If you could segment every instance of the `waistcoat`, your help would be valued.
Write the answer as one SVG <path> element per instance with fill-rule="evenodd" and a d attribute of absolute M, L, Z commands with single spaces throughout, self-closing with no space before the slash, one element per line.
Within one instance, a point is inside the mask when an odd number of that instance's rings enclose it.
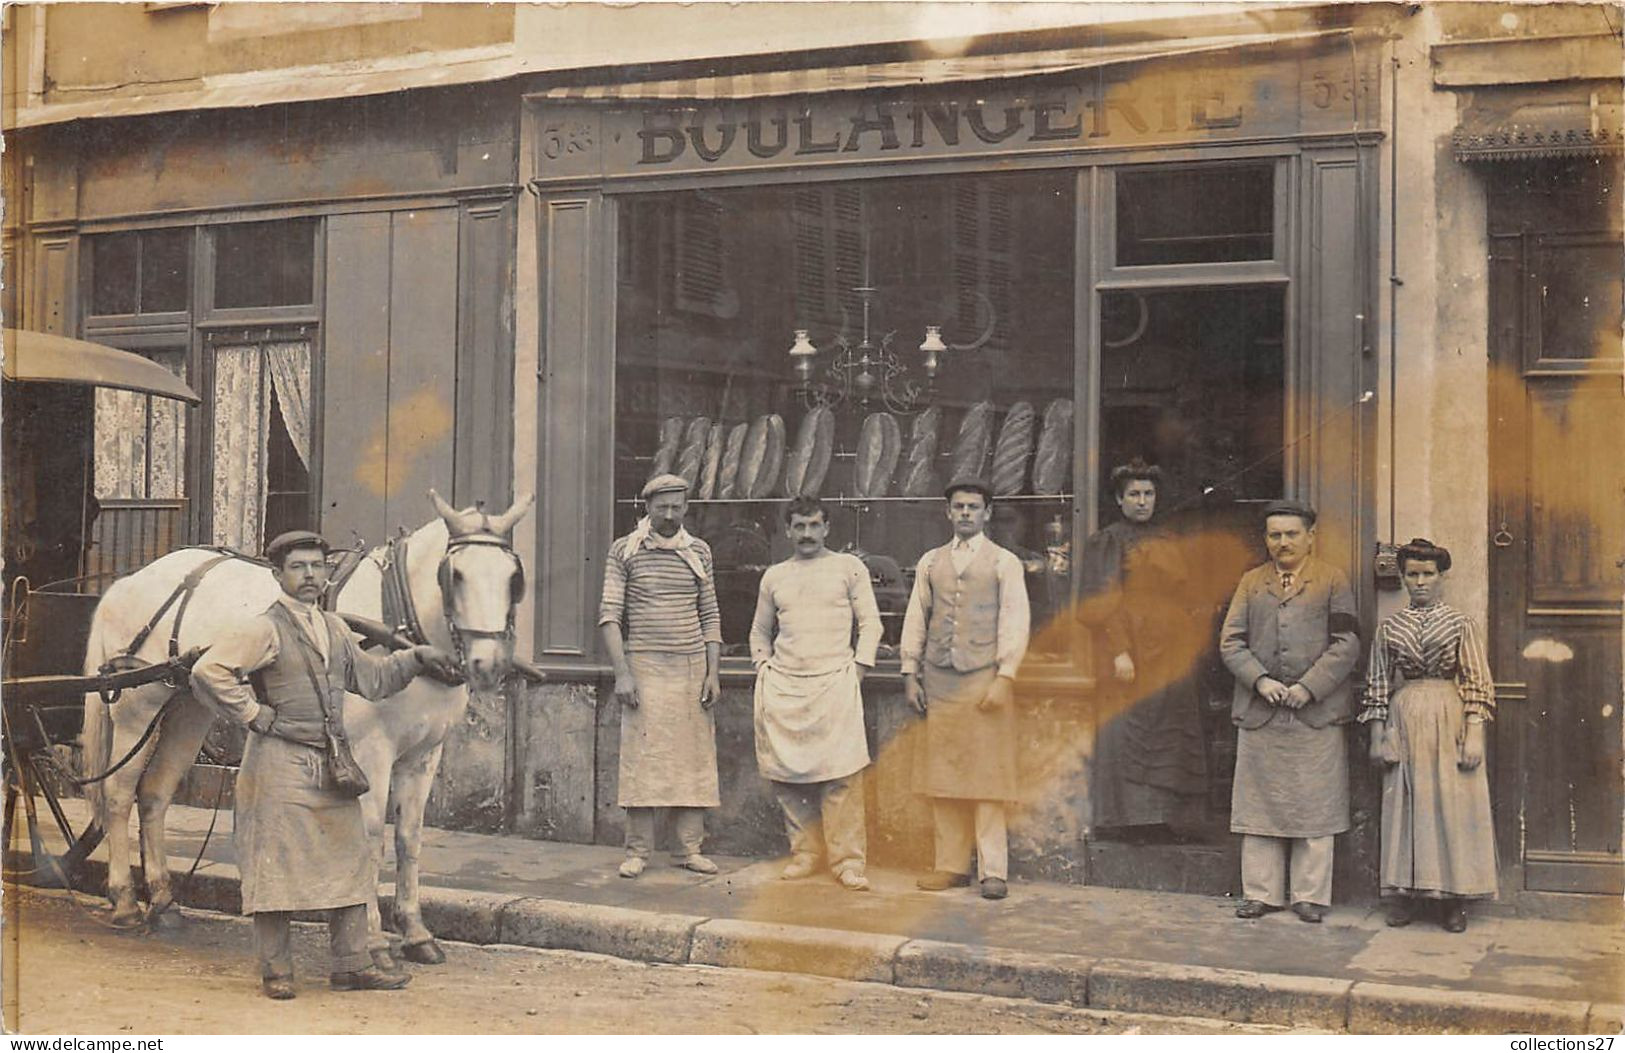
<path fill-rule="evenodd" d="M 339 631 L 329 622 L 331 663 L 325 668 L 318 652 L 281 603 L 274 603 L 266 613 L 278 635 L 278 657 L 271 665 L 253 674 L 251 678 L 257 699 L 274 710 L 271 735 L 318 747 L 325 746 L 324 715 L 320 699 L 315 695 L 306 666 L 306 659 L 328 692 L 332 710 L 342 723 L 343 686 L 348 680 L 345 667 L 350 659 Z"/>
<path fill-rule="evenodd" d="M 939 549 L 933 558 L 927 579 L 930 589 L 925 660 L 938 667 L 950 667 L 962 673 L 978 670 L 994 664 L 997 659 L 997 631 L 1000 594 L 995 560 L 1000 549 L 988 539 L 962 573 L 956 572 L 948 545 Z"/>

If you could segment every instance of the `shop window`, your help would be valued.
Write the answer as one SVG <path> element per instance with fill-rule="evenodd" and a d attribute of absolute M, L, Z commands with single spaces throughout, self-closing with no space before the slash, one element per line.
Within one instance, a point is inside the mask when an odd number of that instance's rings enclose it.
<path fill-rule="evenodd" d="M 191 270 L 192 231 L 188 228 L 124 232 L 94 236 L 88 239 L 91 259 L 90 310 L 91 315 L 130 315 L 185 311 L 188 307 Z"/>
<path fill-rule="evenodd" d="M 297 219 L 223 225 L 214 229 L 214 307 L 218 309 L 306 305 L 314 302 L 315 244 L 316 219 Z"/>
<path fill-rule="evenodd" d="M 744 655 L 760 574 L 790 553 L 780 519 L 803 422 L 814 408 L 828 404 L 827 469 L 814 487 L 832 516 L 831 547 L 858 552 L 870 568 L 886 626 L 884 655 L 894 654 L 918 556 L 949 538 L 939 490 L 956 471 L 956 451 L 976 463 L 958 466 L 1003 486 L 990 533 L 1025 561 L 1037 625 L 1063 611 L 1071 597 L 1067 547 L 1073 508 L 1074 238 L 1072 179 L 1067 174 L 1027 173 L 673 193 L 642 197 L 621 212 L 621 268 L 617 319 L 615 531 L 625 534 L 642 513 L 637 491 L 656 469 L 686 472 L 696 483 L 688 527 L 712 545 L 728 655 Z M 868 339 L 877 349 L 888 342 L 900 373 L 876 365 L 868 398 L 833 366 L 842 340 L 855 349 L 864 339 L 862 288 L 869 292 Z M 934 385 L 928 382 L 920 346 L 928 326 L 939 327 L 946 344 Z M 817 352 L 804 385 L 788 352 L 800 328 Z M 784 454 L 776 461 L 752 443 L 767 436 L 774 414 L 785 428 Z M 876 414 L 891 415 L 897 446 L 863 438 L 890 430 Z"/>
<path fill-rule="evenodd" d="M 1274 162 L 1121 169 L 1116 174 L 1116 263 L 1120 266 L 1167 265 L 1272 259 L 1274 252 Z"/>
<path fill-rule="evenodd" d="M 98 500 L 169 500 L 183 498 L 185 491 L 184 455 L 186 431 L 185 409 L 179 401 L 111 388 L 97 388 L 95 394 L 94 435 L 94 491 Z M 181 376 L 185 375 L 185 349 L 140 352 Z"/>
<path fill-rule="evenodd" d="M 1258 500 L 1277 498 L 1283 491 L 1283 444 L 1285 404 L 1284 291 L 1282 287 L 1113 292 L 1101 296 L 1101 460 L 1103 472 L 1136 456 L 1161 466 L 1164 473 L 1158 513 L 1165 516 L 1219 499 Z"/>
<path fill-rule="evenodd" d="M 226 336 L 211 348 L 212 384 L 208 408 L 213 438 L 207 473 L 212 543 L 257 554 L 266 539 L 284 531 L 311 526 L 314 467 L 311 343 L 308 335 L 274 334 L 269 339 L 233 341 Z"/>

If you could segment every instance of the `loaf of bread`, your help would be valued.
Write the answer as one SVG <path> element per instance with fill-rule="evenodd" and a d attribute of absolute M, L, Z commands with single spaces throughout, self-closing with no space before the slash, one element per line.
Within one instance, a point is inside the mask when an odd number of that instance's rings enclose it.
<path fill-rule="evenodd" d="M 901 450 L 901 431 L 894 416 L 890 412 L 880 411 L 869 415 L 862 425 L 856 451 L 854 484 L 855 496 L 869 498 L 886 496 Z"/>
<path fill-rule="evenodd" d="M 817 497 L 827 471 L 834 443 L 834 421 L 832 412 L 828 408 L 819 407 L 809 411 L 802 420 L 795 442 L 787 451 L 784 492 L 787 497 L 802 496 Z"/>
<path fill-rule="evenodd" d="M 726 430 L 724 424 L 718 423 L 711 427 L 707 437 L 701 477 L 697 492 L 698 499 L 709 500 L 715 497 Z"/>
<path fill-rule="evenodd" d="M 1043 425 L 1032 470 L 1034 493 L 1042 495 L 1056 495 L 1065 492 L 1068 483 L 1073 456 L 1072 428 L 1074 412 L 1073 402 L 1063 397 L 1050 402 L 1045 411 Z"/>
<path fill-rule="evenodd" d="M 759 471 L 754 481 L 751 496 L 758 499 L 771 497 L 775 488 L 782 478 L 781 474 L 786 446 L 786 428 L 782 418 L 777 414 L 768 414 L 765 418 L 766 446 Z"/>
<path fill-rule="evenodd" d="M 736 486 L 739 475 L 742 455 L 750 425 L 744 421 L 733 427 L 728 436 L 725 449 L 722 456 L 718 482 L 717 496 L 724 499 L 730 499 L 740 496 Z"/>
<path fill-rule="evenodd" d="M 961 422 L 953 453 L 951 481 L 983 478 L 992 441 L 992 427 L 993 407 L 991 402 L 984 401 L 971 406 Z"/>
<path fill-rule="evenodd" d="M 706 445 L 711 428 L 711 422 L 708 417 L 699 416 L 692 419 L 687 426 L 685 437 L 675 474 L 679 475 L 689 484 L 691 496 L 699 481 L 704 460 Z"/>
<path fill-rule="evenodd" d="M 1021 401 L 1012 405 L 1005 416 L 994 451 L 990 483 L 995 495 L 1001 497 L 1021 494 L 1025 482 L 1027 463 L 1033 452 L 1033 437 L 1035 422 L 1035 410 L 1029 402 Z"/>
<path fill-rule="evenodd" d="M 671 417 L 664 420 L 661 425 L 659 442 L 648 478 L 671 473 L 684 436 L 684 420 L 680 417 Z"/>
<path fill-rule="evenodd" d="M 941 415 L 940 409 L 933 406 L 917 415 L 912 424 L 907 458 L 904 469 L 901 491 L 903 496 L 916 498 L 935 496 L 938 490 L 935 466 L 938 451 Z"/>

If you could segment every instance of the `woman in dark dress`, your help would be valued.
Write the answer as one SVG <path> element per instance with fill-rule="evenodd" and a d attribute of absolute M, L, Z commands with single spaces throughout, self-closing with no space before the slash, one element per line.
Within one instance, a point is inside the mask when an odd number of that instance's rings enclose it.
<path fill-rule="evenodd" d="M 1399 549 L 1399 566 L 1411 603 L 1380 624 L 1370 652 L 1364 707 L 1359 719 L 1370 727 L 1370 757 L 1384 769 L 1381 835 L 1381 889 L 1389 899 L 1388 926 L 1409 924 L 1419 899 L 1440 902 L 1441 925 L 1450 932 L 1466 930 L 1466 900 L 1497 895 L 1497 867 L 1488 783 L 1484 763 L 1484 725 L 1494 714 L 1494 689 L 1482 639 L 1471 618 L 1441 601 L 1443 576 L 1451 566 L 1450 552 L 1419 537 Z"/>
<path fill-rule="evenodd" d="M 1195 616 L 1188 601 L 1190 571 L 1178 544 L 1153 522 L 1161 470 L 1137 459 L 1114 469 L 1111 478 L 1122 517 L 1085 541 L 1080 564 L 1084 594 L 1077 616 L 1092 632 L 1100 701 L 1099 735 L 1093 757 L 1090 793 L 1096 835 L 1134 840 L 1166 840 L 1200 820 L 1208 776 L 1193 674 L 1208 637 L 1207 624 Z"/>

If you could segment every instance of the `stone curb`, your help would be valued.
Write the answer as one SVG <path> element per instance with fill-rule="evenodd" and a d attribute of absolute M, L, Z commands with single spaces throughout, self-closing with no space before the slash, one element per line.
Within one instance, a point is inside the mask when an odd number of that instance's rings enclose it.
<path fill-rule="evenodd" d="M 1369 982 L 1356 982 L 1349 993 L 1348 1032 L 1356 1034 L 1393 1033 L 1397 1028 L 1408 1032 L 1498 1034 L 1535 1033 L 1586 1033 L 1590 1004 L 1577 1001 L 1542 1000 L 1522 996 L 1404 986 Z"/>
<path fill-rule="evenodd" d="M 425 923 L 442 939 L 596 953 L 633 960 L 802 973 L 916 988 L 1022 998 L 1096 1009 L 1198 1017 L 1352 1033 L 1613 1034 L 1625 1030 L 1625 1006 L 1336 979 L 1010 949 L 739 919 L 721 919 L 439 887 L 424 887 L 420 896 Z M 222 873 L 200 872 L 175 886 L 183 906 L 225 913 L 240 913 L 239 879 Z M 77 885 L 97 889 L 105 878 L 105 865 L 92 860 Z M 386 917 L 393 912 L 388 886 L 379 899 Z M 192 861 L 170 860 L 178 879 Z"/>
<path fill-rule="evenodd" d="M 597 953 L 629 959 L 674 964 L 690 963 L 693 933 L 707 918 L 534 898 L 523 898 L 509 902 L 500 913 L 499 942 L 526 946 Z"/>
<path fill-rule="evenodd" d="M 801 973 L 891 984 L 894 979 L 893 963 L 899 949 L 909 940 L 905 937 L 733 919 L 706 921 L 694 930 L 689 963 Z"/>

